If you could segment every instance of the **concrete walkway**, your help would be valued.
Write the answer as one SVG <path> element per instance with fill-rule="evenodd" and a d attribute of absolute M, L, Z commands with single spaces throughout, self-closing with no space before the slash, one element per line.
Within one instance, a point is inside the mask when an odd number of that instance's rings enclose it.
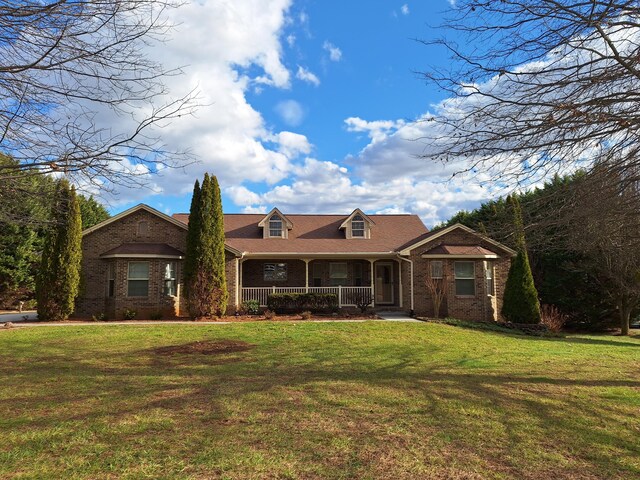
<path fill-rule="evenodd" d="M 413 318 L 408 315 L 404 312 L 398 311 L 392 311 L 388 312 L 375 312 L 381 318 L 379 319 L 389 321 L 408 322 L 421 322 L 421 321 Z"/>

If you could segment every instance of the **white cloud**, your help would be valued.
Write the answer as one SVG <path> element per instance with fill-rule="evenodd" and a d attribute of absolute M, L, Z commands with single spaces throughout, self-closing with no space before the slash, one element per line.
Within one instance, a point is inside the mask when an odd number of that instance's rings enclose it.
<path fill-rule="evenodd" d="M 279 147 L 278 150 L 289 158 L 294 158 L 302 154 L 308 154 L 311 152 L 312 146 L 309 142 L 306 136 L 286 131 L 284 131 L 274 136 L 274 141 L 278 143 Z"/>
<path fill-rule="evenodd" d="M 404 15 L 408 15 L 410 12 L 410 10 L 408 4 L 403 4 L 400 9 L 402 14 Z"/>
<path fill-rule="evenodd" d="M 340 61 L 342 57 L 342 53 L 341 49 L 337 47 L 330 42 L 329 41 L 325 41 L 323 45 L 323 49 L 327 51 L 329 53 L 329 57 L 331 61 L 338 62 Z"/>
<path fill-rule="evenodd" d="M 319 86 L 321 82 L 315 74 L 301 66 L 298 66 L 298 71 L 297 69 L 296 77 L 301 80 L 312 84 L 316 86 Z"/>
<path fill-rule="evenodd" d="M 290 126 L 297 126 L 301 124 L 304 118 L 305 113 L 300 103 L 294 100 L 285 100 L 280 102 L 275 106 L 275 110 L 285 123 Z"/>
<path fill-rule="evenodd" d="M 160 60 L 168 68 L 184 66 L 184 75 L 167 78 L 167 85 L 174 99 L 195 88 L 199 93 L 199 107 L 194 116 L 185 116 L 165 126 L 159 133 L 164 144 L 170 148 L 190 151 L 197 161 L 181 169 L 165 171 L 162 176 L 152 176 L 152 190 L 119 188 L 120 195 L 109 202 L 116 204 L 148 199 L 150 192 L 160 192 L 166 195 L 181 195 L 190 194 L 194 180 L 201 177 L 207 171 L 217 175 L 222 185 L 236 185 L 245 181 L 274 183 L 285 179 L 291 167 L 289 158 L 278 147 L 271 149 L 267 146 L 272 137 L 263 117 L 247 100 L 246 91 L 267 88 L 289 89 L 291 74 L 282 62 L 281 32 L 287 21 L 287 13 L 292 0 L 223 0 L 214 2 L 187 2 L 179 8 L 168 10 L 168 21 L 176 26 L 167 42 L 149 47 L 149 55 Z M 107 112 L 99 119 L 106 125 L 118 125 L 126 121 Z"/>
<path fill-rule="evenodd" d="M 286 38 L 287 43 L 289 47 L 293 47 L 295 44 L 296 40 L 296 36 L 293 34 L 289 34 Z"/>
<path fill-rule="evenodd" d="M 375 142 L 384 139 L 389 134 L 406 124 L 403 120 L 392 121 L 388 120 L 376 121 L 367 121 L 357 117 L 349 117 L 344 121 L 347 126 L 347 131 L 354 132 L 366 132 L 369 137 Z"/>

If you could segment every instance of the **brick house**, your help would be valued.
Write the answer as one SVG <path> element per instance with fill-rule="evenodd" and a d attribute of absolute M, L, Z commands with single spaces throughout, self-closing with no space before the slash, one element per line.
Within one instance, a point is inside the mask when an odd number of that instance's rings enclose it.
<path fill-rule="evenodd" d="M 244 300 L 256 300 L 264 307 L 271 292 L 315 292 L 336 293 L 342 308 L 354 308 L 358 298 L 370 298 L 372 307 L 379 310 L 401 310 L 421 316 L 434 316 L 433 306 L 425 281 L 426 276 L 440 279 L 447 291 L 440 315 L 469 320 L 498 320 L 507 274 L 514 251 L 460 224 L 430 233 L 417 215 L 367 215 L 358 208 L 349 215 L 284 214 L 275 208 L 266 215 L 246 214 L 226 214 L 224 219 L 226 236 L 226 271 L 229 294 L 229 313 L 234 313 Z M 122 318 L 125 309 L 136 310 L 138 319 L 158 314 L 166 317 L 187 315 L 183 297 L 182 266 L 186 250 L 187 214 L 166 215 L 142 203 L 90 228 L 83 232 L 82 288 L 76 306 L 76 316 L 87 316 L 104 313 L 110 318 Z"/>

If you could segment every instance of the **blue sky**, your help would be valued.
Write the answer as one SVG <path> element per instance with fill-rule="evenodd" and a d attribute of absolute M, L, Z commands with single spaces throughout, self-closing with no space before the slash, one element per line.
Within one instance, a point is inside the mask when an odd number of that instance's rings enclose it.
<path fill-rule="evenodd" d="M 149 51 L 170 66 L 184 66 L 185 76 L 168 82 L 174 96 L 194 87 L 200 92 L 202 105 L 194 117 L 181 119 L 164 128 L 160 134 L 169 148 L 189 148 L 199 162 L 179 170 L 165 170 L 161 176 L 149 176 L 149 189 L 122 190 L 108 202 L 113 213 L 143 201 L 167 213 L 188 211 L 193 182 L 207 171 L 219 177 L 225 212 L 265 212 L 276 206 L 286 213 L 316 212 L 347 213 L 358 207 L 369 213 L 417 213 L 429 227 L 463 208 L 473 208 L 491 196 L 491 190 L 468 178 L 448 181 L 456 167 L 433 164 L 415 157 L 423 148 L 418 140 L 424 126 L 414 122 L 431 111 L 445 96 L 433 86 L 426 85 L 416 72 L 448 61 L 441 51 L 414 41 L 418 38 L 431 39 L 443 34 L 436 29 L 443 11 L 451 7 L 448 0 L 412 2 L 381 1 L 202 0 L 193 2 L 170 13 L 178 26 L 167 43 Z"/>

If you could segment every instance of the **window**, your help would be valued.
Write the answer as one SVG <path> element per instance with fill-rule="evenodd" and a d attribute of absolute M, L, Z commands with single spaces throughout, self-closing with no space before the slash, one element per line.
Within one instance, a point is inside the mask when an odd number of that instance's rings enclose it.
<path fill-rule="evenodd" d="M 279 215 L 275 214 L 270 217 L 269 222 L 269 237 L 282 237 L 282 233 L 283 225 L 282 219 Z"/>
<path fill-rule="evenodd" d="M 175 262 L 170 262 L 165 264 L 164 273 L 164 295 L 169 296 L 176 296 L 176 266 Z"/>
<path fill-rule="evenodd" d="M 128 296 L 134 296 L 143 297 L 148 296 L 149 284 L 149 262 L 128 262 Z"/>
<path fill-rule="evenodd" d="M 312 285 L 315 287 L 320 287 L 322 286 L 322 282 L 323 264 L 320 262 L 314 262 L 313 265 L 313 274 L 312 272 L 313 278 Z"/>
<path fill-rule="evenodd" d="M 430 275 L 432 279 L 442 279 L 443 277 L 443 261 L 439 260 L 432 260 L 430 263 Z"/>
<path fill-rule="evenodd" d="M 486 294 L 493 296 L 494 294 L 494 280 L 493 282 L 494 271 L 493 262 L 485 262 L 485 272 L 486 290 Z"/>
<path fill-rule="evenodd" d="M 107 296 L 110 297 L 114 297 L 115 291 L 115 263 L 111 263 L 108 265 L 107 280 Z"/>
<path fill-rule="evenodd" d="M 148 229 L 149 229 L 147 221 L 139 221 L 137 225 L 137 236 L 146 236 L 148 233 Z"/>
<path fill-rule="evenodd" d="M 475 266 L 474 262 L 464 261 L 454 262 L 455 286 L 456 295 L 465 296 L 475 296 Z"/>
<path fill-rule="evenodd" d="M 347 263 L 330 263 L 330 284 L 333 286 L 342 285 L 346 285 L 347 281 Z"/>
<path fill-rule="evenodd" d="M 351 225 L 351 231 L 352 237 L 365 237 L 365 225 L 364 218 L 360 215 L 356 215 L 352 218 Z"/>
<path fill-rule="evenodd" d="M 263 267 L 263 275 L 264 281 L 287 281 L 287 263 L 265 263 Z"/>
<path fill-rule="evenodd" d="M 355 263 L 353 264 L 354 272 L 354 285 L 357 286 L 362 286 L 363 284 L 363 267 L 362 263 Z"/>

